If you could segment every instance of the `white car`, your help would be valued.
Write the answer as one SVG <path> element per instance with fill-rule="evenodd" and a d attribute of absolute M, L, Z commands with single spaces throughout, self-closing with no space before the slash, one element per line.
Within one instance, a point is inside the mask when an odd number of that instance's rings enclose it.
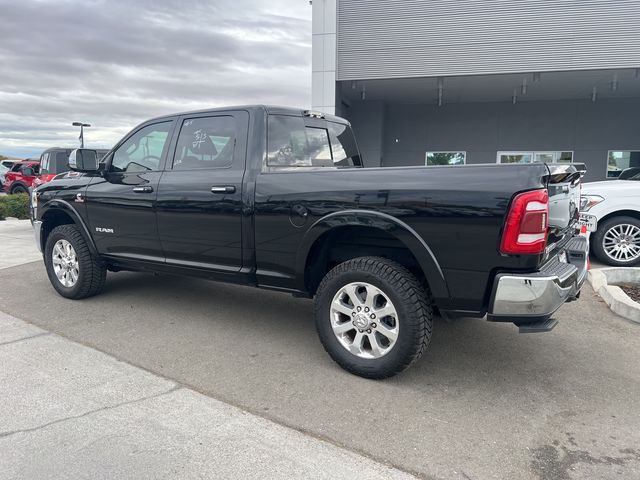
<path fill-rule="evenodd" d="M 0 163 L 0 186 L 1 188 L 4 184 L 5 180 L 5 174 L 9 171 L 10 171 L 14 164 L 15 164 L 16 160 L 1 160 Z"/>
<path fill-rule="evenodd" d="M 622 172 L 619 179 L 583 184 L 580 209 L 584 222 L 588 221 L 589 216 L 595 216 L 597 220 L 597 230 L 591 236 L 592 253 L 601 261 L 609 265 L 618 266 L 632 266 L 640 263 L 640 168 L 634 167 Z"/>

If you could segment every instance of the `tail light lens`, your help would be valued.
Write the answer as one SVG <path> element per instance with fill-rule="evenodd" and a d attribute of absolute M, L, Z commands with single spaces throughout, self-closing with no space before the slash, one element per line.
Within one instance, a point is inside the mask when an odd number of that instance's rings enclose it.
<path fill-rule="evenodd" d="M 543 252 L 546 245 L 548 228 L 548 220 L 549 202 L 547 189 L 526 192 L 516 195 L 512 202 L 505 224 L 500 247 L 500 252 L 504 254 L 538 254 Z"/>

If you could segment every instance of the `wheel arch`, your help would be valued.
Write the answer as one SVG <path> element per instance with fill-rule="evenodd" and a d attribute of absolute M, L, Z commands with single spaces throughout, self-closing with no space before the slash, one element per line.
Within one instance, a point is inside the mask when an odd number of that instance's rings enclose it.
<path fill-rule="evenodd" d="M 15 189 L 18 187 L 24 188 L 28 194 L 29 190 L 29 187 L 23 182 L 19 180 L 15 180 L 11 183 L 10 188 L 10 193 L 13 194 L 15 193 Z"/>
<path fill-rule="evenodd" d="M 625 209 L 613 211 L 608 213 L 598 220 L 599 224 L 614 217 L 623 216 L 628 216 L 633 217 L 640 220 L 640 211 L 631 209 Z"/>
<path fill-rule="evenodd" d="M 348 210 L 327 215 L 314 223 L 305 234 L 298 249 L 296 268 L 296 274 L 299 289 L 313 295 L 323 277 L 332 266 L 328 261 L 327 255 L 340 241 L 358 234 L 366 235 L 372 233 L 392 243 L 391 247 L 397 250 L 404 249 L 415 262 L 435 298 L 449 298 L 449 292 L 443 272 L 431 249 L 415 230 L 400 219 L 381 212 L 357 210 Z M 376 246 L 368 244 L 366 250 L 354 255 L 348 255 L 340 261 L 343 261 L 360 256 L 376 255 Z"/>
<path fill-rule="evenodd" d="M 41 214 L 40 219 L 43 223 L 42 227 L 41 244 L 41 248 L 43 252 L 49 235 L 54 228 L 60 225 L 69 224 L 75 224 L 79 229 L 87 244 L 92 255 L 99 256 L 96 246 L 80 214 L 67 202 L 62 200 L 54 199 L 46 205 L 46 210 Z"/>

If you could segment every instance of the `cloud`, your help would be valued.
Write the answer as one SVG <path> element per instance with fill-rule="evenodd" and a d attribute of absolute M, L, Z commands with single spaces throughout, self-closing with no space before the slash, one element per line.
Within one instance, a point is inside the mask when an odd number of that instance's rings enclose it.
<path fill-rule="evenodd" d="M 43 0 L 0 0 L 3 22 L 0 45 L 0 153 L 31 155 L 51 146 L 76 145 L 78 132 L 70 125 L 73 120 L 92 123 L 85 135 L 88 146 L 109 147 L 136 124 L 157 115 L 224 105 L 266 103 L 304 107 L 310 105 L 311 8 L 306 0 L 211 0 L 205 1 L 163 0 L 109 1 Z"/>

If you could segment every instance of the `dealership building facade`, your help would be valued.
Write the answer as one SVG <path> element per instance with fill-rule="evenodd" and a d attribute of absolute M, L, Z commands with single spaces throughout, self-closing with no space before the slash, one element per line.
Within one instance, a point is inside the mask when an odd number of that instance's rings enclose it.
<path fill-rule="evenodd" d="M 615 178 L 623 168 L 640 165 L 640 0 L 374 0 L 313 0 L 313 50 L 312 109 L 347 117 L 353 126 L 366 166 L 386 166 L 530 162 L 579 162 L 587 164 L 587 181 Z"/>

